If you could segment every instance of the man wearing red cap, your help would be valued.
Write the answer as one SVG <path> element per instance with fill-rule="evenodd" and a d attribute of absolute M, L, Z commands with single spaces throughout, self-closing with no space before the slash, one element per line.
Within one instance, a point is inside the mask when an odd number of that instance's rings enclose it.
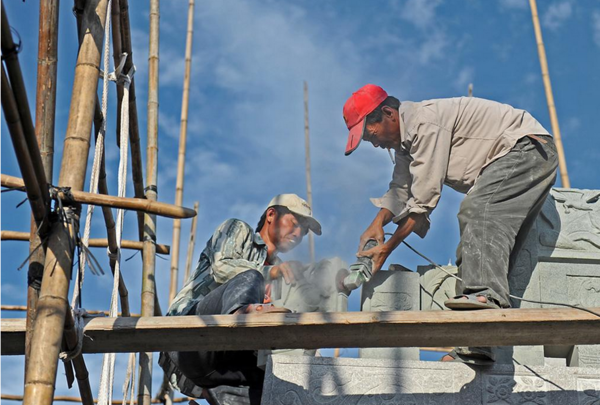
<path fill-rule="evenodd" d="M 479 309 L 509 307 L 508 271 L 512 266 L 522 243 L 540 210 L 556 178 L 557 156 L 552 136 L 528 112 L 493 101 L 469 97 L 428 100 L 420 102 L 402 102 L 390 96 L 379 86 L 368 84 L 353 94 L 344 105 L 343 116 L 349 131 L 346 154 L 352 153 L 364 138 L 374 146 L 395 151 L 395 165 L 389 189 L 383 197 L 371 200 L 381 210 L 360 238 L 360 251 L 368 239 L 376 239 L 380 245 L 357 255 L 372 257 L 374 272 L 380 269 L 392 251 L 413 231 L 423 238 L 429 229 L 429 215 L 437 205 L 444 184 L 466 195 L 458 213 L 460 241 L 457 251 L 457 263 L 462 282 L 457 283 L 457 297 L 444 303 L 450 309 Z M 392 221 L 399 226 L 385 243 L 383 227 Z M 462 355 L 454 353 L 456 359 Z"/>

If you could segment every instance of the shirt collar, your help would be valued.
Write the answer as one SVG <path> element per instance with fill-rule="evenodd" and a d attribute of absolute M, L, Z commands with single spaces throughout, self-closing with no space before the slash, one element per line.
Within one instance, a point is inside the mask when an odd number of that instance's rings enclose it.
<path fill-rule="evenodd" d="M 399 112 L 399 117 L 400 139 L 400 145 L 402 150 L 405 150 L 404 144 L 407 138 L 405 121 L 404 118 L 404 114 L 406 110 L 406 106 L 405 103 L 401 103 L 398 110 Z"/>
<path fill-rule="evenodd" d="M 262 246 L 266 245 L 266 244 L 262 238 L 260 234 L 261 233 L 255 232 L 253 242 L 258 245 L 262 245 Z"/>

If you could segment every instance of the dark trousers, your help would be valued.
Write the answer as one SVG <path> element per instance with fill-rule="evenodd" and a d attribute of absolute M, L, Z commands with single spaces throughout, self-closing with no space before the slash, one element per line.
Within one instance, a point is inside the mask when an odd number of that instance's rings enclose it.
<path fill-rule="evenodd" d="M 457 251 L 457 264 L 462 282 L 458 282 L 456 288 L 457 294 L 480 294 L 496 300 L 502 307 L 510 307 L 509 298 L 508 273 L 514 264 L 519 251 L 541 208 L 556 178 L 557 159 L 555 146 L 551 137 L 542 136 L 546 143 L 527 137 L 520 139 L 510 152 L 485 168 L 475 185 L 462 202 L 458 216 L 460 231 L 460 241 Z"/>
<path fill-rule="evenodd" d="M 264 378 L 264 371 L 257 367 L 257 358 L 253 351 L 197 351 L 193 352 L 168 352 L 168 356 L 184 375 L 198 386 L 204 388 L 211 388 L 223 385 L 238 386 L 249 386 L 261 390 Z M 187 315 L 207 315 L 230 314 L 244 305 L 255 303 L 262 303 L 264 299 L 264 279 L 261 273 L 255 270 L 249 270 L 239 274 L 209 293 L 194 306 Z M 244 339 L 240 335 L 238 339 Z"/>

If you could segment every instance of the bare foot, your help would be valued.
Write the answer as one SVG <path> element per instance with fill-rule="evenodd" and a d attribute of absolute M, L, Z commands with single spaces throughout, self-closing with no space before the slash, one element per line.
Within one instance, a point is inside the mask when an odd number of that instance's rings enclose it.
<path fill-rule="evenodd" d="M 448 354 L 444 356 L 441 359 L 441 361 L 453 361 L 454 359 L 453 357 Z"/>

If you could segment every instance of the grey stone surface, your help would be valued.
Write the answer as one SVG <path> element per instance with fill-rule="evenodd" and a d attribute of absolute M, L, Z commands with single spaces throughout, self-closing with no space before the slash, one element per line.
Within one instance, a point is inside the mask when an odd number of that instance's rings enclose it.
<path fill-rule="evenodd" d="M 420 405 L 449 404 L 539 404 L 591 405 L 600 403 L 600 368 L 576 368 L 549 366 L 527 366 L 500 365 L 484 368 L 474 368 L 458 363 L 378 360 L 374 359 L 320 358 L 274 356 L 268 363 L 262 403 L 280 405 L 340 404 L 373 405 L 411 404 Z"/>
<path fill-rule="evenodd" d="M 587 307 L 600 307 L 600 190 L 584 190 L 559 188 L 552 190 L 543 207 L 518 256 L 514 267 L 509 274 L 509 282 L 511 294 L 529 300 L 562 303 Z M 600 362 L 600 346 L 574 346 L 552 347 L 533 346 L 531 347 L 504 347 L 496 350 L 497 361 L 501 363 L 510 363 L 513 357 L 519 364 L 538 365 L 544 364 L 544 356 L 565 358 L 569 366 L 586 367 L 598 367 Z M 443 309 L 443 301 L 455 293 L 455 280 L 442 271 L 431 266 L 419 266 L 418 271 L 421 276 L 421 284 L 424 290 L 421 294 L 421 310 Z M 540 304 L 511 299 L 511 305 L 516 308 L 552 307 L 552 305 Z M 453 266 L 443 267 L 455 275 L 458 270 Z"/>
<path fill-rule="evenodd" d="M 418 311 L 420 307 L 419 284 L 419 275 L 401 266 L 392 265 L 393 270 L 382 270 L 374 274 L 371 280 L 363 285 L 361 295 L 361 310 L 369 312 L 388 311 Z M 359 348 L 359 357 L 364 358 L 375 358 L 401 360 L 419 360 L 419 348 Z"/>
<path fill-rule="evenodd" d="M 287 308 L 295 312 L 346 312 L 348 305 L 348 296 L 338 293 L 337 282 L 340 272 L 348 272 L 348 264 L 337 256 L 329 259 L 324 259 L 309 266 L 304 273 L 304 280 L 288 285 L 280 279 L 272 281 L 272 301 L 273 305 Z M 307 356 L 314 356 L 317 350 L 290 349 L 272 350 L 259 350 L 256 363 L 260 367 L 265 367 L 268 355 Z"/>

